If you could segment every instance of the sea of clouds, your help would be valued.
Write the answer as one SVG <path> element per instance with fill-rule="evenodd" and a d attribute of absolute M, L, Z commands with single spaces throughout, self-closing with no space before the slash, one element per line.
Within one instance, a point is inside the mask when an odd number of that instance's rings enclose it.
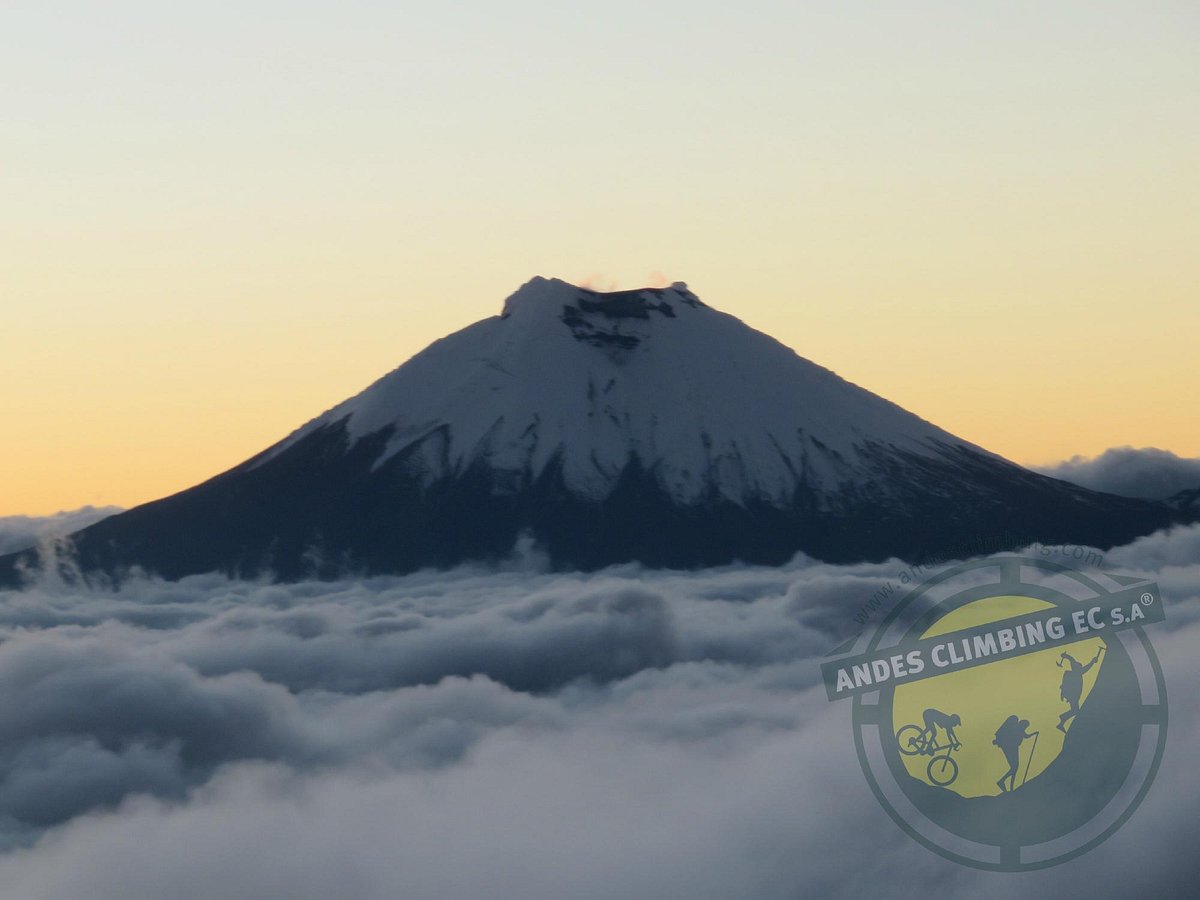
<path fill-rule="evenodd" d="M 1157 534 L 1105 554 L 1104 569 L 1156 578 L 1168 604 L 1168 622 L 1153 629 L 1172 704 L 1167 753 L 1153 790 L 1131 821 L 1099 849 L 1051 871 L 1003 876 L 958 867 L 915 844 L 881 811 L 854 758 L 848 703 L 827 703 L 818 670 L 822 656 L 859 629 L 852 615 L 907 567 L 903 562 L 835 567 L 801 557 L 780 568 L 731 567 L 686 573 L 620 567 L 589 574 L 547 572 L 529 551 L 502 569 L 471 568 L 360 580 L 275 584 L 204 575 L 172 583 L 146 578 L 110 590 L 81 588 L 50 577 L 0 596 L 0 892 L 4 898 L 227 898 L 564 897 L 579 898 L 1183 896 L 1199 888 L 1200 794 L 1200 524 Z"/>

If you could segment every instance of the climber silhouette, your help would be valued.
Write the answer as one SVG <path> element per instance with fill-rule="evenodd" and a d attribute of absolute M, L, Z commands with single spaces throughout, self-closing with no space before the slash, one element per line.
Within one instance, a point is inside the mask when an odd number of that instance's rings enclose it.
<path fill-rule="evenodd" d="M 1015 791 L 1015 777 L 1019 769 L 1020 757 L 1020 745 L 1025 739 L 1035 737 L 1039 732 L 1028 732 L 1029 720 L 1020 719 L 1015 715 L 1010 715 L 996 731 L 993 743 L 1002 750 L 1009 765 L 1009 770 L 996 782 L 1002 792 Z"/>
<path fill-rule="evenodd" d="M 1065 724 L 1079 713 L 1079 703 L 1082 693 L 1084 676 L 1096 663 L 1104 647 L 1102 646 L 1091 661 L 1085 665 L 1080 663 L 1069 654 L 1065 652 L 1061 654 L 1060 659 L 1056 664 L 1062 669 L 1064 659 L 1069 663 L 1063 674 L 1060 689 L 1060 697 L 1069 705 L 1069 709 L 1061 714 L 1057 728 L 1065 734 L 1067 730 Z"/>

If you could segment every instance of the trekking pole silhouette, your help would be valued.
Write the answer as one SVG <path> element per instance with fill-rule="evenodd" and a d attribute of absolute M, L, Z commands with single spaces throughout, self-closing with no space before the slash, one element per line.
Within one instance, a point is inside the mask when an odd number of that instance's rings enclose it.
<path fill-rule="evenodd" d="M 1033 734 L 1033 742 L 1024 777 L 1022 781 L 1022 787 L 1027 780 L 1031 766 L 1033 757 L 1036 751 L 1037 741 L 1041 731 L 1035 731 Z"/>

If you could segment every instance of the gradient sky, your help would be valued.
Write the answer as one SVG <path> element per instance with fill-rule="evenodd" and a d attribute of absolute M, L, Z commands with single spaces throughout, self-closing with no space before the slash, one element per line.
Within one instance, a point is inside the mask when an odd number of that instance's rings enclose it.
<path fill-rule="evenodd" d="M 185 488 L 246 458 L 400 363 L 435 338 L 498 311 L 505 296 L 535 273 L 628 288 L 658 279 L 685 280 L 706 301 L 777 337 L 800 353 L 952 431 L 1019 462 L 1037 463 L 1126 443 L 1200 456 L 1195 396 L 1200 395 L 1200 8 L 1191 2 L 817 3 L 612 2 L 587 11 L 561 3 L 246 2 L 52 2 L 6 2 L 0 12 L 0 296 L 5 338 L 0 355 L 0 514 L 45 513 L 89 503 L 130 505 Z"/>

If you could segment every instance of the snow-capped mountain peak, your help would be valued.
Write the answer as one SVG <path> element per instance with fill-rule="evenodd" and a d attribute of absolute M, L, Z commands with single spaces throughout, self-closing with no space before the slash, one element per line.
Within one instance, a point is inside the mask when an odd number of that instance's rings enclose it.
<path fill-rule="evenodd" d="M 519 490 L 557 466 L 567 490 L 595 500 L 607 496 L 630 465 L 642 466 L 678 503 L 694 503 L 713 493 L 736 503 L 760 501 L 785 508 L 802 492 L 829 499 L 850 483 L 860 489 L 884 480 L 879 454 L 886 447 L 937 457 L 956 446 L 979 450 L 879 397 L 849 383 L 733 317 L 707 306 L 681 282 L 662 288 L 603 293 L 538 276 L 507 298 L 501 313 L 440 340 L 362 392 L 305 426 L 261 459 L 260 464 L 319 427 L 344 420 L 352 441 L 390 430 L 375 467 L 403 452 L 426 484 L 480 465 L 495 473 L 501 489 Z"/>
<path fill-rule="evenodd" d="M 172 578 L 212 570 L 293 578 L 361 572 L 409 572 L 419 568 L 507 558 L 519 542 L 535 541 L 555 566 L 592 568 L 637 560 L 651 566 L 691 567 L 741 561 L 777 564 L 800 551 L 829 562 L 900 557 L 916 562 L 986 548 L 1013 548 L 1035 541 L 1109 547 L 1193 514 L 1177 507 L 1095 493 L 1021 468 L 967 443 L 798 355 L 786 346 L 702 302 L 684 286 L 601 293 L 553 279 L 535 278 L 506 300 L 500 313 L 435 342 L 364 391 L 318 417 L 260 455 L 198 486 L 98 522 L 73 537 L 79 568 L 118 577 L 132 565 Z M 15 583 L 34 561 L 28 551 L 0 559 L 0 583 Z"/>

